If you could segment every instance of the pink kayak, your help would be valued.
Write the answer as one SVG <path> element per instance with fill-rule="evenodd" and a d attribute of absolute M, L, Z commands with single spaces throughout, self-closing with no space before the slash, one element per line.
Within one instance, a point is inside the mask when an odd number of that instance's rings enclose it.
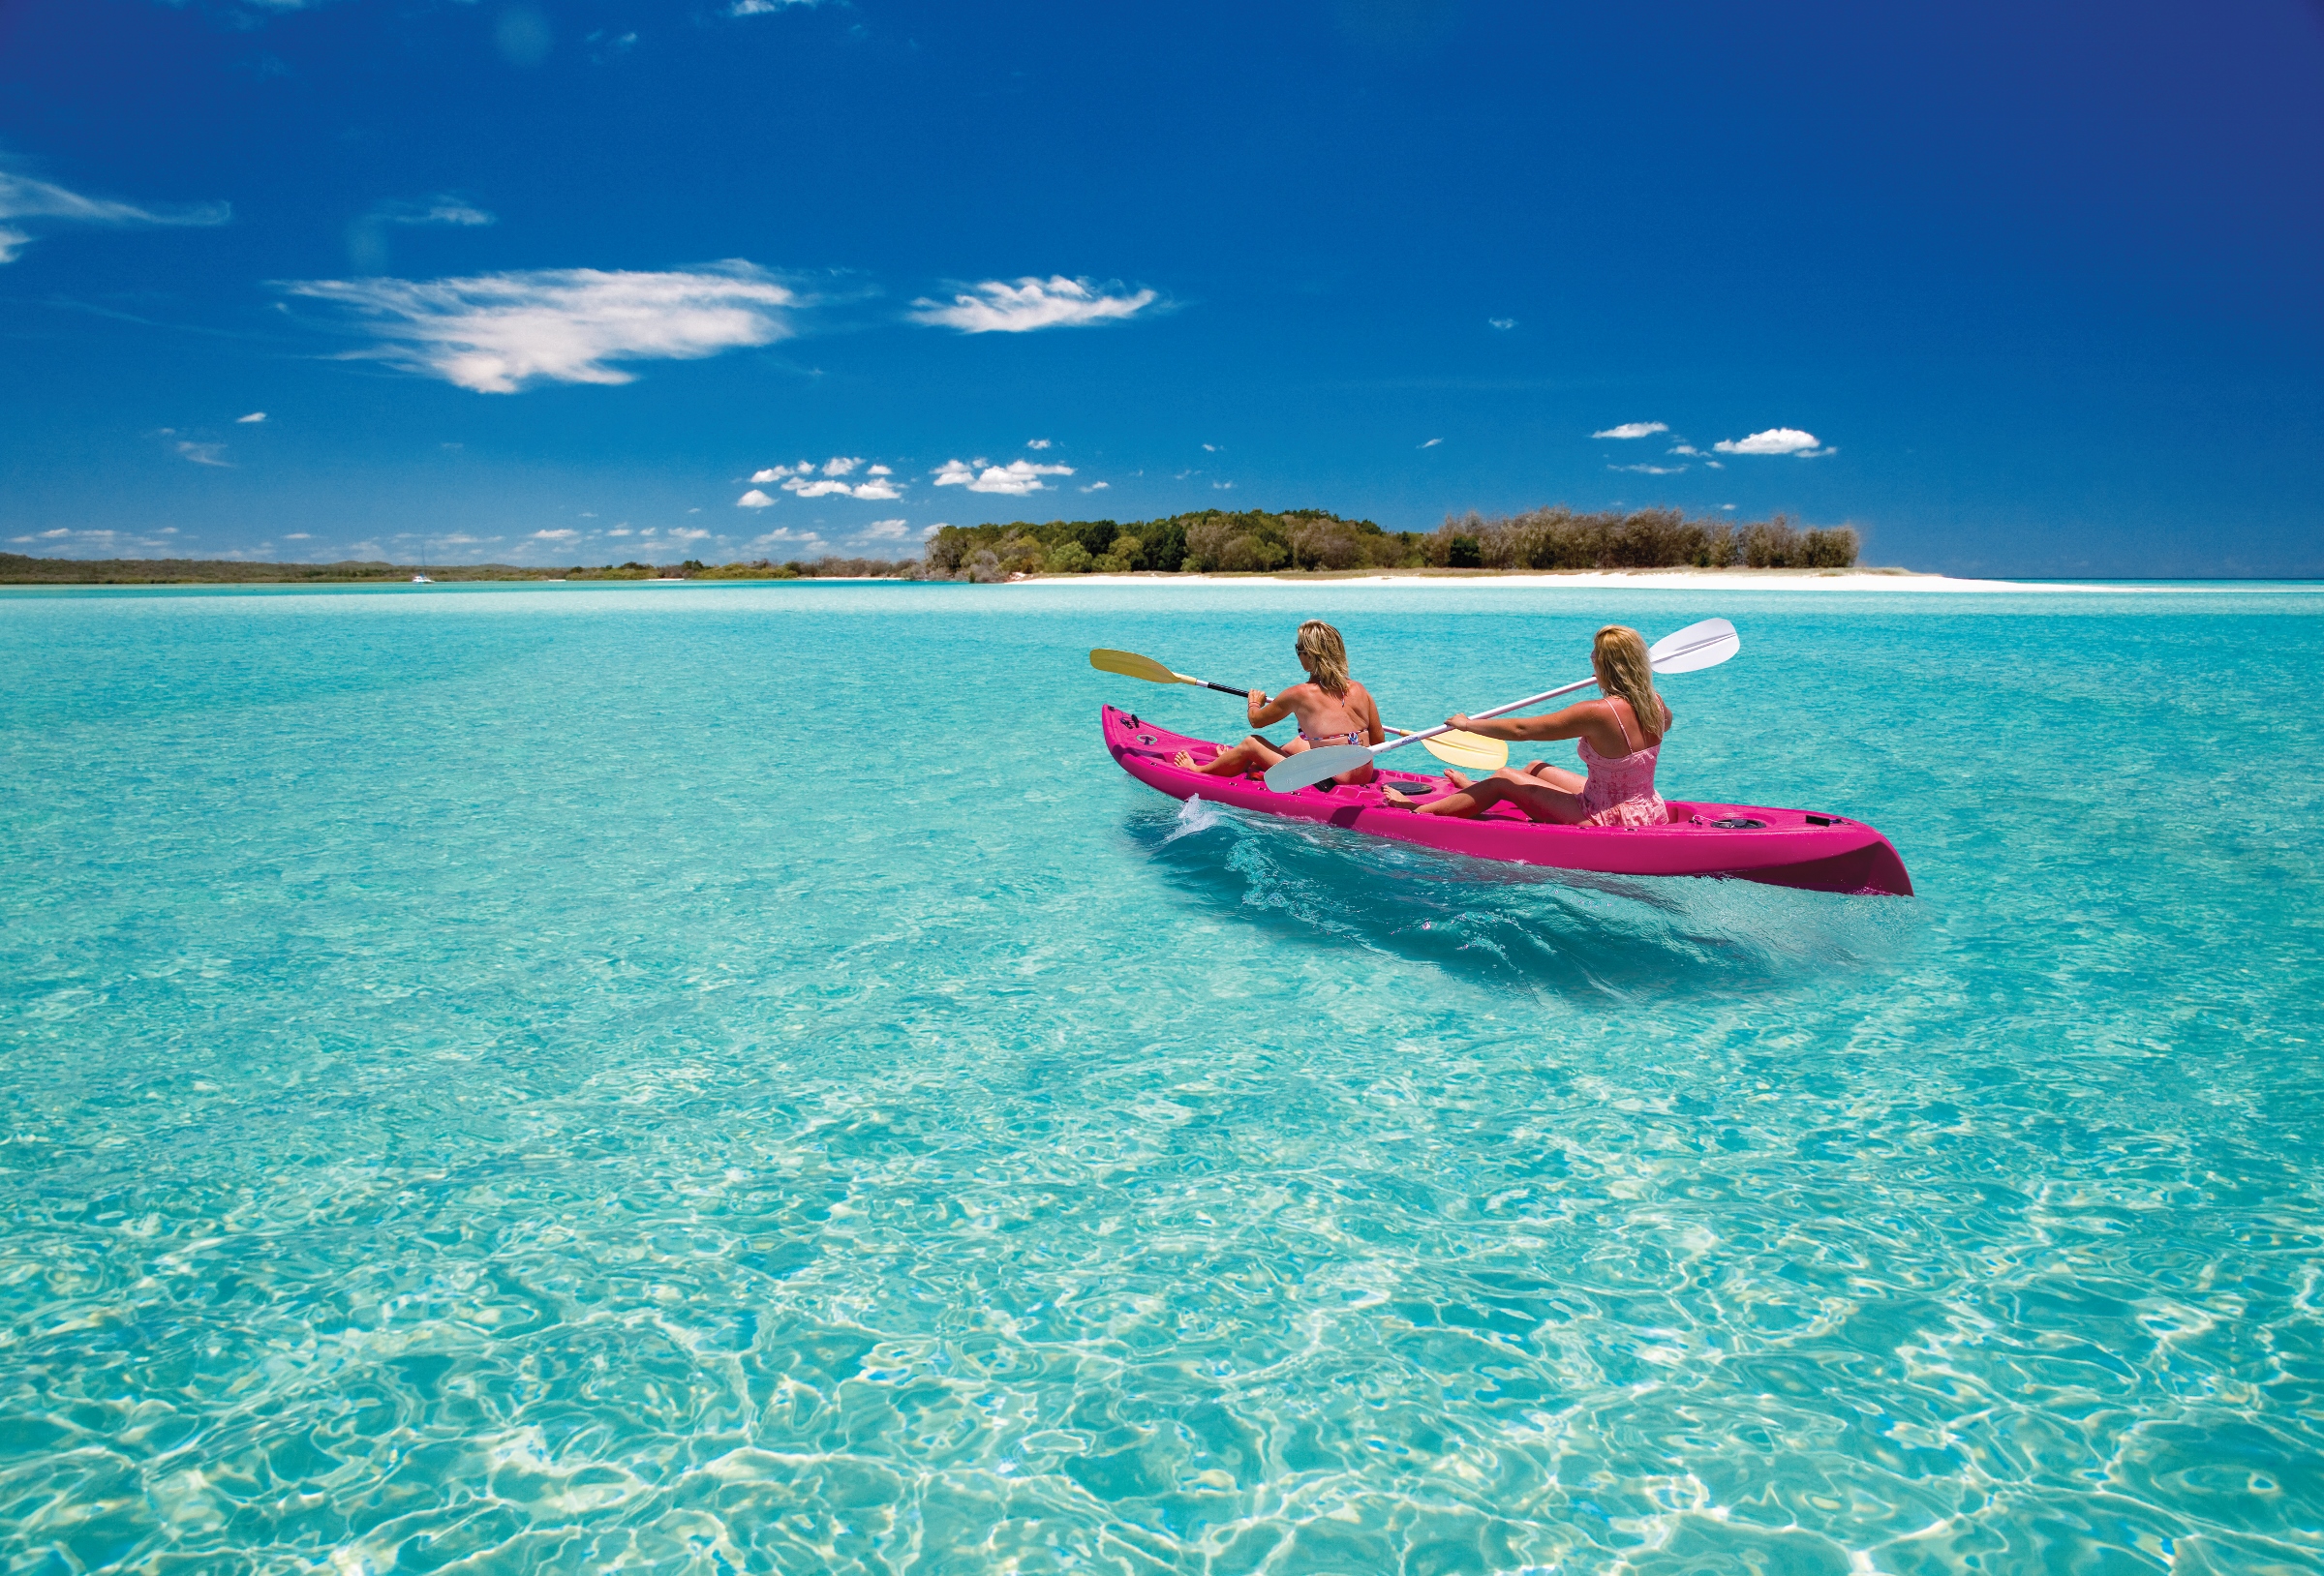
<path fill-rule="evenodd" d="M 1361 786 L 1318 785 L 1290 794 L 1271 793 L 1257 777 L 1208 777 L 1170 764 L 1181 748 L 1199 763 L 1212 759 L 1220 746 L 1213 742 L 1180 736 L 1107 705 L 1102 713 L 1106 745 L 1117 764 L 1139 780 L 1171 796 L 1316 822 L 1469 856 L 1529 864 L 1621 875 L 1730 877 L 1788 887 L 1849 894 L 1911 895 L 1913 890 L 1902 861 L 1886 839 L 1868 825 L 1836 815 L 1754 805 L 1668 801 L 1669 825 L 1639 828 L 1577 828 L 1531 822 L 1512 805 L 1500 804 L 1477 818 L 1423 816 L 1387 804 L 1379 788 L 1386 782 L 1418 799 L 1435 798 L 1450 788 L 1442 777 L 1382 769 L 1375 783 Z"/>

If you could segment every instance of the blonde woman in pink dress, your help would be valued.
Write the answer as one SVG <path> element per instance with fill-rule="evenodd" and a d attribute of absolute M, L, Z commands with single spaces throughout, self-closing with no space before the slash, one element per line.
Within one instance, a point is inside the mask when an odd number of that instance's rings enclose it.
<path fill-rule="evenodd" d="M 1647 645 L 1636 630 L 1616 624 L 1599 629 L 1593 645 L 1592 663 L 1603 696 L 1543 716 L 1474 719 L 1460 713 L 1447 719 L 1448 726 L 1516 743 L 1575 739 L 1586 776 L 1537 760 L 1522 769 L 1505 769 L 1478 781 L 1451 770 L 1445 774 L 1458 792 L 1422 803 L 1391 787 L 1384 793 L 1389 803 L 1423 814 L 1473 817 L 1501 801 L 1514 803 L 1533 821 L 1572 826 L 1633 827 L 1667 824 L 1667 808 L 1653 784 L 1660 745 L 1673 718 L 1655 689 Z"/>

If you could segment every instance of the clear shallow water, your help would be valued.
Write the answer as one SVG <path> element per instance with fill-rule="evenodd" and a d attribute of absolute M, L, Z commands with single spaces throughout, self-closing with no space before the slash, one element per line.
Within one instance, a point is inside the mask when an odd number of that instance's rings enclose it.
<path fill-rule="evenodd" d="M 771 1571 L 2271 1570 L 2324 1564 L 2324 1280 L 2317 891 L 2324 594 L 1966 596 L 780 586 L 0 596 L 0 1569 Z M 1235 703 L 1090 673 L 1086 649 L 1120 645 L 1222 681 L 1280 685 L 1304 615 L 1334 617 L 1393 720 L 1413 725 L 1574 676 L 1595 624 L 1734 617 L 1747 648 L 1728 668 L 1675 680 L 1666 791 L 1842 810 L 1888 831 L 1924 895 L 1883 902 L 1730 884 L 1560 878 L 1177 805 L 1127 780 L 1095 745 L 1101 699 L 1194 731 L 1228 732 Z"/>

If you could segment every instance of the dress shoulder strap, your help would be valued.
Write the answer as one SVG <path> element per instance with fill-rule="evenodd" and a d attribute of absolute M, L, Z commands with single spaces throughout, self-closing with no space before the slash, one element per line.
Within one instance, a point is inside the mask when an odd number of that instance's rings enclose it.
<path fill-rule="evenodd" d="M 1636 754 L 1640 746 L 1633 743 L 1627 725 L 1623 720 L 1621 711 L 1610 697 L 1605 704 L 1616 721 L 1628 754 Z"/>

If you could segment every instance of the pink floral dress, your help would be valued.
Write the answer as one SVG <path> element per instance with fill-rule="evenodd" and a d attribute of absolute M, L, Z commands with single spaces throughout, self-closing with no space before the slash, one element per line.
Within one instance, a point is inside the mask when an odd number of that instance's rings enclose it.
<path fill-rule="evenodd" d="M 1642 827 L 1667 824 L 1667 804 L 1654 788 L 1654 774 L 1660 744 L 1635 749 L 1628 755 L 1610 759 L 1598 754 L 1585 738 L 1577 742 L 1577 752 L 1588 773 L 1581 796 L 1586 814 L 1579 827 Z M 1614 714 L 1626 743 L 1632 741 L 1618 710 Z"/>

